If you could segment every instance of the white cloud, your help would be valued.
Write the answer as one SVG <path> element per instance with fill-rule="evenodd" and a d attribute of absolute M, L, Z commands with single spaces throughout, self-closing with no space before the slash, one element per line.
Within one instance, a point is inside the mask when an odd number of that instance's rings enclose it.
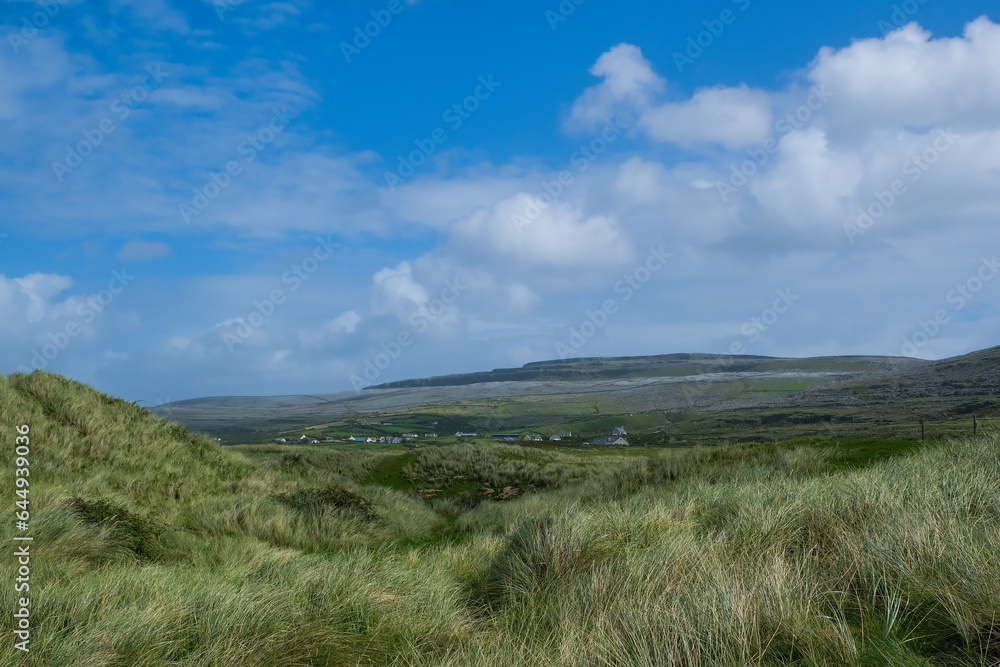
<path fill-rule="evenodd" d="M 651 243 L 674 243 L 680 241 L 699 244 L 716 243 L 725 239 L 737 225 L 732 213 L 719 205 L 720 201 L 714 186 L 707 180 L 716 176 L 706 167 L 695 165 L 679 165 L 669 169 L 658 161 L 633 157 L 620 164 L 613 176 L 612 196 L 620 219 L 630 221 L 629 229 L 632 234 L 646 238 Z"/>
<path fill-rule="evenodd" d="M 646 109 L 640 119 L 640 126 L 655 140 L 686 146 L 708 143 L 718 144 L 731 149 L 751 146 L 763 142 L 769 134 L 773 120 L 769 105 L 769 97 L 766 93 L 741 85 L 737 87 L 719 87 L 697 91 L 690 100 L 674 104 L 668 103 Z"/>
<path fill-rule="evenodd" d="M 778 220 L 793 228 L 810 232 L 832 240 L 838 240 L 843 234 L 840 223 L 851 216 L 856 188 L 863 174 L 863 167 L 857 155 L 832 149 L 823 131 L 811 128 L 803 131 L 793 131 L 782 138 L 779 145 L 780 162 L 752 183 L 751 191 L 761 205 Z"/>
<path fill-rule="evenodd" d="M 618 113 L 638 120 L 638 126 L 654 140 L 688 146 L 706 143 L 723 145 L 728 148 L 744 147 L 762 141 L 767 137 L 772 121 L 768 95 L 764 91 L 752 90 L 746 86 L 709 88 L 697 91 L 692 98 L 678 102 L 665 102 L 654 99 L 666 88 L 666 81 L 654 72 L 651 65 L 642 55 L 638 47 L 628 44 L 619 44 L 601 56 L 590 72 L 604 78 L 602 83 L 586 90 L 575 102 L 567 125 L 568 129 L 592 129 Z"/>
<path fill-rule="evenodd" d="M 22 126 L 39 120 L 34 108 L 33 92 L 40 88 L 68 85 L 70 80 L 83 75 L 88 59 L 68 54 L 58 39 L 36 36 L 31 43 L 32 48 L 16 54 L 5 48 L 0 53 L 0 79 L 5 83 L 0 88 L 0 120 Z"/>
<path fill-rule="evenodd" d="M 349 333 L 353 333 L 355 329 L 362 319 L 358 313 L 352 310 L 349 310 L 339 315 L 328 324 L 328 328 L 335 333 L 340 332 Z"/>
<path fill-rule="evenodd" d="M 954 125 L 964 127 L 995 127 L 1000 111 L 1000 26 L 983 17 L 968 24 L 962 37 L 932 39 L 930 34 L 914 22 L 889 34 L 883 39 L 864 39 L 840 50 L 824 47 L 811 65 L 808 77 L 813 82 L 826 85 L 834 94 L 829 106 L 833 117 L 840 127 L 853 132 L 877 127 L 926 126 Z"/>
<path fill-rule="evenodd" d="M 467 174 L 460 178 L 427 177 L 417 179 L 392 191 L 384 190 L 379 202 L 380 208 L 391 212 L 393 218 L 402 222 L 410 222 L 442 229 L 478 208 L 492 205 L 515 194 L 519 191 L 537 185 L 539 179 L 530 182 L 521 168 L 515 172 L 499 168 L 488 174 Z"/>
<path fill-rule="evenodd" d="M 124 260 L 148 260 L 173 254 L 170 246 L 162 242 L 146 242 L 139 240 L 131 240 L 116 253 L 118 258 Z"/>
<path fill-rule="evenodd" d="M 555 203 L 542 208 L 536 198 L 526 193 L 519 193 L 489 208 L 479 209 L 451 226 L 452 240 L 459 253 L 495 264 L 528 266 L 577 272 L 584 270 L 601 273 L 608 268 L 620 266 L 632 257 L 631 247 L 622 229 L 614 219 L 600 215 L 586 215 L 579 209 L 567 203 Z"/>
<path fill-rule="evenodd" d="M 98 357 L 93 345 L 95 340 L 106 340 L 106 334 L 121 330 L 118 319 L 119 312 L 111 321 L 106 316 L 107 308 L 94 296 L 65 294 L 73 285 L 73 280 L 67 276 L 57 274 L 35 272 L 19 278 L 8 278 L 0 273 L 0 337 L 4 341 L 0 348 L 0 364 L 10 372 L 14 370 L 30 370 L 36 366 L 45 368 L 56 362 L 63 368 L 96 365 Z M 101 325 L 110 321 L 112 325 Z"/>
<path fill-rule="evenodd" d="M 120 13 L 127 8 L 138 22 L 154 29 L 171 31 L 182 35 L 189 34 L 191 31 L 184 17 L 170 6 L 166 0 L 112 0 L 110 9 L 114 13 Z"/>
<path fill-rule="evenodd" d="M 587 89 L 574 104 L 569 122 L 571 126 L 586 128 L 599 125 L 625 106 L 642 109 L 648 106 L 652 95 L 664 89 L 665 81 L 653 72 L 651 64 L 643 57 L 640 48 L 623 42 L 603 54 L 589 71 L 595 76 L 604 78 L 601 84 Z"/>
<path fill-rule="evenodd" d="M 5 320 L 11 323 L 17 320 L 17 311 L 21 311 L 28 322 L 33 323 L 41 321 L 51 316 L 54 306 L 52 299 L 63 291 L 71 287 L 73 282 L 69 277 L 55 274 L 32 273 L 22 278 L 16 278 L 11 281 L 17 285 L 17 291 L 13 291 L 11 283 L 0 276 L 3 281 L 5 295 L 4 306 Z"/>
<path fill-rule="evenodd" d="M 402 319 L 415 309 L 419 309 L 425 307 L 429 300 L 427 290 L 414 279 L 411 264 L 407 261 L 403 261 L 393 268 L 385 267 L 373 275 L 373 284 L 375 288 L 375 299 L 374 308 L 377 313 L 396 313 Z"/>
<path fill-rule="evenodd" d="M 234 20 L 248 36 L 255 36 L 262 32 L 289 25 L 295 25 L 305 10 L 309 8 L 308 0 L 295 0 L 294 2 L 244 3 L 239 6 L 233 5 L 222 12 L 225 18 L 232 16 Z"/>
<path fill-rule="evenodd" d="M 245 160 L 238 150 L 249 135 L 267 127 L 276 109 L 288 108 L 301 116 L 317 98 L 293 62 L 273 62 L 251 57 L 232 65 L 230 76 L 208 76 L 202 66 L 155 60 L 116 66 L 113 71 L 90 57 L 71 51 L 56 30 L 36 35 L 22 53 L 0 50 L 0 120 L 9 121 L 9 131 L 0 138 L 0 152 L 6 159 L 0 169 L 0 195 L 9 198 L 9 214 L 40 229 L 64 231 L 88 225 L 106 232 L 116 227 L 131 232 L 173 230 L 182 217 L 172 217 L 182 202 L 190 205 L 194 188 L 209 184 L 209 171 L 219 172 L 229 160 Z M 194 219 L 197 224 L 237 224 L 270 235 L 292 215 L 314 223 L 312 229 L 325 229 L 326 212 L 317 210 L 317 197 L 325 195 L 324 209 L 337 206 L 331 200 L 345 189 L 356 197 L 361 180 L 356 167 L 371 155 L 330 156 L 304 143 L 295 116 L 269 146 L 254 157 L 211 206 Z M 67 163 L 67 146 L 76 146 L 88 136 L 99 137 L 97 146 L 69 171 L 54 172 L 54 163 Z M 155 89 L 146 88 L 141 106 L 131 110 L 119 100 L 148 79 L 147 65 L 165 75 Z M 278 198 L 287 215 L 281 216 L 269 202 Z M 113 131 L 108 137 L 97 129 L 102 122 Z M 302 202 L 294 212 L 286 208 L 293 202 Z M 163 141 L 164 136 L 178 137 L 178 141 Z M 365 205 L 376 211 L 374 198 Z M 357 218 L 350 209 L 343 215 Z"/>
<path fill-rule="evenodd" d="M 514 283 L 509 286 L 507 290 L 509 297 L 510 308 L 513 312 L 521 314 L 528 313 L 537 307 L 542 302 L 541 297 L 537 294 L 528 286 L 521 283 Z"/>

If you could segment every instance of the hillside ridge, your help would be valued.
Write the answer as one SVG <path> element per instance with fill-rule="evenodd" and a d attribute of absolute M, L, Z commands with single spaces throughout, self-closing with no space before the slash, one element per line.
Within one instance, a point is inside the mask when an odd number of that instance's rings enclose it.
<path fill-rule="evenodd" d="M 389 389 L 434 386 L 456 386 L 492 382 L 543 380 L 577 380 L 637 377 L 671 377 L 730 372 L 752 372 L 760 370 L 774 370 L 773 366 L 779 365 L 793 371 L 799 367 L 826 361 L 869 363 L 873 368 L 928 363 L 921 360 L 908 358 L 871 355 L 852 355 L 797 358 L 756 355 L 726 355 L 703 353 L 676 353 L 664 355 L 574 358 L 530 362 L 519 368 L 500 368 L 487 371 L 444 375 L 387 382 L 371 386 L 366 389 Z"/>

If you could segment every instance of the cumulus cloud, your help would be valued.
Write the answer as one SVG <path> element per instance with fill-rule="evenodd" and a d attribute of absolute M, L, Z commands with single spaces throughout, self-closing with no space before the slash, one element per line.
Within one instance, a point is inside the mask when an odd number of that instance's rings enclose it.
<path fill-rule="evenodd" d="M 469 295 L 480 287 L 466 265 L 451 263 L 447 257 L 437 258 L 427 256 L 417 260 L 416 264 L 419 268 L 420 278 L 416 276 L 417 270 L 406 260 L 393 267 L 387 267 L 377 272 L 373 277 L 373 310 L 376 314 L 394 315 L 403 326 L 400 330 L 420 336 L 452 337 L 463 329 L 462 308 L 482 306 L 482 301 Z M 371 328 L 380 337 L 385 335 L 386 331 L 377 327 Z"/>
<path fill-rule="evenodd" d="M 862 39 L 840 50 L 824 46 L 806 70 L 806 80 L 827 93 L 820 108 L 810 109 L 809 122 L 862 142 L 870 132 L 948 126 L 978 130 L 995 127 L 1000 111 L 1000 26 L 983 16 L 967 25 L 962 36 L 937 39 L 913 22 L 881 38 Z M 775 108 L 802 103 L 806 93 L 752 89 L 745 85 L 699 89 L 687 100 L 662 100 L 667 84 L 635 45 L 619 44 L 602 55 L 590 71 L 604 80 L 583 92 L 574 104 L 566 125 L 569 130 L 590 129 L 617 113 L 637 120 L 637 128 L 653 140 L 690 148 L 706 143 L 734 149 L 757 147 L 771 137 L 802 128 L 800 122 L 775 123 Z"/>
<path fill-rule="evenodd" d="M 739 223 L 731 211 L 719 205 L 719 198 L 710 180 L 716 177 L 708 166 L 694 165 L 680 165 L 669 168 L 660 162 L 635 156 L 620 164 L 613 174 L 611 194 L 620 219 L 627 220 L 630 233 L 643 237 L 650 243 L 694 243 L 699 245 L 717 243 L 725 239 Z"/>
<path fill-rule="evenodd" d="M 654 72 L 650 63 L 643 57 L 640 49 L 634 45 L 623 43 L 614 47 L 600 57 L 589 72 L 604 79 L 601 84 L 587 89 L 574 104 L 569 121 L 572 126 L 584 128 L 599 125 L 616 113 L 630 107 L 642 109 L 648 106 L 653 95 L 664 90 L 665 81 Z"/>
<path fill-rule="evenodd" d="M 632 257 L 631 246 L 616 219 L 600 215 L 589 215 L 568 203 L 548 204 L 527 193 L 519 193 L 488 208 L 481 208 L 451 226 L 452 241 L 461 252 L 501 264 L 557 269 L 561 271 L 587 269 L 600 271 L 604 267 L 618 267 Z"/>
<path fill-rule="evenodd" d="M 932 39 L 930 33 L 913 22 L 881 38 L 861 40 L 839 50 L 824 46 L 810 67 L 808 78 L 814 83 L 826 85 L 835 94 L 829 104 L 831 114 L 838 126 L 855 132 L 885 127 L 954 125 L 964 127 L 995 127 L 1000 111 L 1000 27 L 984 16 L 967 25 L 962 37 Z"/>
<path fill-rule="evenodd" d="M 55 274 L 33 273 L 21 278 L 16 278 L 12 281 L 17 287 L 17 291 L 13 291 L 13 286 L 8 284 L 5 290 L 7 298 L 13 301 L 18 298 L 27 306 L 22 309 L 28 322 L 37 322 L 43 319 L 49 312 L 52 298 L 72 286 L 73 282 L 69 277 Z M 11 313 L 11 309 L 4 308 L 5 313 Z M 5 305 L 13 305 L 8 301 Z"/>
<path fill-rule="evenodd" d="M 697 91 L 691 99 L 678 103 L 668 103 L 647 108 L 641 115 L 640 125 L 654 140 L 688 146 L 704 143 L 718 144 L 731 149 L 759 144 L 767 138 L 773 121 L 769 97 L 765 92 L 741 85 L 736 87 L 719 87 Z"/>
<path fill-rule="evenodd" d="M 638 120 L 638 126 L 654 140 L 688 146 L 704 143 L 720 144 L 728 148 L 747 146 L 765 139 L 773 122 L 767 93 L 742 85 L 735 87 L 717 87 L 697 91 L 690 99 L 678 102 L 669 102 L 656 99 L 666 89 L 666 81 L 654 72 L 651 63 L 643 57 L 639 48 L 629 44 L 619 44 L 601 56 L 589 72 L 604 79 L 600 84 L 586 90 L 574 104 L 566 126 L 571 129 L 591 129 L 616 114 Z"/>
<path fill-rule="evenodd" d="M 358 313 L 352 310 L 349 310 L 339 315 L 328 323 L 328 327 L 331 331 L 336 332 L 353 333 L 355 329 L 362 319 Z"/>
<path fill-rule="evenodd" d="M 818 129 L 811 129 L 792 132 L 782 138 L 779 145 L 780 162 L 753 183 L 751 190 L 759 203 L 776 218 L 790 227 L 837 239 L 842 233 L 839 223 L 848 218 L 853 210 L 851 206 L 856 187 L 864 172 L 859 156 L 832 148 L 826 135 Z"/>
<path fill-rule="evenodd" d="M 310 349 L 317 350 L 321 349 L 324 343 L 340 344 L 345 334 L 353 334 L 363 319 L 355 310 L 348 310 L 319 326 L 311 328 L 299 328 L 297 335 L 301 349 Z"/>
<path fill-rule="evenodd" d="M 373 275 L 373 283 L 375 291 L 375 311 L 379 313 L 396 313 L 402 318 L 414 310 L 426 306 L 429 300 L 427 290 L 414 279 L 412 267 L 408 261 L 402 261 L 395 267 L 387 267 L 380 270 Z"/>
<path fill-rule="evenodd" d="M 913 23 L 881 38 L 861 40 L 841 49 L 823 48 L 803 73 L 802 84 L 771 91 L 753 90 L 744 86 L 699 90 L 687 101 L 660 103 L 648 95 L 645 101 L 630 102 L 642 129 L 652 139 L 691 149 L 704 141 L 725 149 L 709 155 L 695 153 L 691 163 L 662 163 L 634 158 L 623 164 L 614 188 L 620 200 L 618 217 L 634 230 L 637 212 L 658 207 L 670 218 L 683 211 L 716 222 L 704 227 L 718 231 L 699 240 L 745 239 L 750 233 L 771 245 L 771 252 L 848 241 L 843 228 L 881 198 L 895 182 L 902 194 L 892 196 L 876 226 L 883 241 L 918 228 L 954 229 L 957 220 L 967 229 L 983 228 L 998 201 L 996 145 L 1000 131 L 1000 27 L 982 17 L 967 25 L 962 37 L 935 38 Z M 682 173 L 689 176 L 687 193 L 676 187 Z M 719 221 L 716 205 L 728 208 L 728 221 Z M 589 104 L 586 93 L 576 104 Z"/>
<path fill-rule="evenodd" d="M 97 295 L 65 294 L 75 283 L 70 277 L 57 274 L 35 272 L 22 277 L 10 278 L 0 275 L 0 330 L 4 343 L 0 348 L 0 362 L 9 372 L 14 370 L 29 371 L 36 367 L 45 368 L 57 358 L 70 366 L 75 363 L 72 358 L 83 350 L 92 351 L 90 345 L 101 331 L 101 326 L 108 301 L 101 302 Z M 93 365 L 94 359 L 90 358 L 84 363 Z"/>

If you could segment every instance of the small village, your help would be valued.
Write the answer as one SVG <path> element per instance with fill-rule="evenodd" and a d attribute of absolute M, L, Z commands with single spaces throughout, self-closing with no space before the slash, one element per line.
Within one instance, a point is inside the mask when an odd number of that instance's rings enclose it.
<path fill-rule="evenodd" d="M 495 441 L 506 443 L 534 443 L 571 444 L 575 445 L 616 447 L 629 446 L 628 434 L 624 426 L 617 426 L 609 434 L 582 440 L 568 430 L 561 430 L 547 437 L 537 433 L 515 432 L 502 432 L 483 434 L 472 432 L 456 431 L 453 437 L 446 439 L 467 442 L 480 440 Z M 409 447 L 418 447 L 422 444 L 443 444 L 441 436 L 434 432 L 417 433 L 411 432 L 399 435 L 361 436 L 352 435 L 345 438 L 337 438 L 327 435 L 320 437 L 301 435 L 297 438 L 277 437 L 273 441 L 279 444 L 356 444 L 379 445 L 403 445 Z M 379 426 L 392 426 L 392 421 L 379 422 Z"/>

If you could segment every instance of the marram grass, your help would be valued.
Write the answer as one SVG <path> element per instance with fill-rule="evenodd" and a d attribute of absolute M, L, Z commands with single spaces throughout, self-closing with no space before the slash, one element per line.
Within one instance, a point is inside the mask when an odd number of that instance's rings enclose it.
<path fill-rule="evenodd" d="M 669 450 L 650 458 L 584 457 L 501 446 L 486 451 L 460 446 L 407 454 L 394 485 L 366 484 L 382 471 L 395 471 L 389 453 L 261 446 L 234 451 L 60 376 L 39 372 L 0 379 L 0 430 L 10 453 L 17 424 L 31 427 L 31 651 L 26 655 L 14 648 L 12 614 L 5 613 L 0 663 L 65 666 L 504 665 L 1000 665 L 1000 441 L 943 442 L 860 469 L 840 470 L 827 464 L 828 449 L 804 445 Z M 459 501 L 427 497 L 406 489 L 430 479 L 464 489 Z M 478 497 L 481 487 L 511 484 L 523 493 L 503 502 Z M 17 596 L 11 583 L 0 586 L 0 606 L 14 610 Z M 13 583 L 17 563 L 7 548 L 0 569 Z M 3 537 L 9 546 L 18 530 L 6 522 Z M 13 511 L 13 485 L 4 503 Z"/>

